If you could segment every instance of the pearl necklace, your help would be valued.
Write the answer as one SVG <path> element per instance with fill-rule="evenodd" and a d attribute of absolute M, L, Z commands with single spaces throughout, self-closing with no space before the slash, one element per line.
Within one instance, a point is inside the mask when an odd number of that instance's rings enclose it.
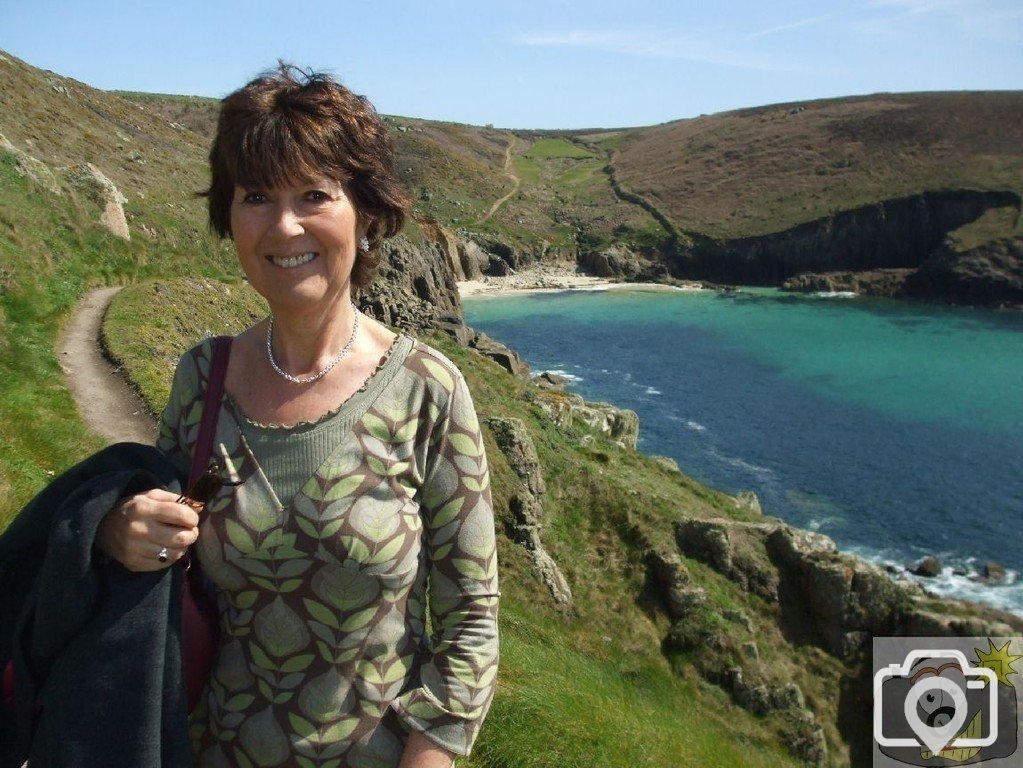
<path fill-rule="evenodd" d="M 266 338 L 266 350 L 269 361 L 274 371 L 282 377 L 295 384 L 309 384 L 323 377 L 348 355 L 357 335 L 359 324 L 359 312 L 354 302 L 351 303 L 354 319 L 351 335 L 346 344 L 338 354 L 322 369 L 316 373 L 305 377 L 296 377 L 282 370 L 275 359 L 272 348 L 272 340 L 274 324 L 274 319 L 272 313 L 269 320 Z"/>

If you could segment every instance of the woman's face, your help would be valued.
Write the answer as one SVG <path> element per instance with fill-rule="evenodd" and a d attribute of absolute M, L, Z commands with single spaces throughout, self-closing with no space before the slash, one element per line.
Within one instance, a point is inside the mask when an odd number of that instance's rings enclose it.
<path fill-rule="evenodd" d="M 346 304 L 350 297 L 350 280 L 358 239 L 362 235 L 356 210 L 343 185 L 324 176 L 291 186 L 267 189 L 236 187 L 231 207 L 231 232 L 242 268 L 255 290 L 267 299 L 274 314 L 317 312 L 340 300 Z"/>

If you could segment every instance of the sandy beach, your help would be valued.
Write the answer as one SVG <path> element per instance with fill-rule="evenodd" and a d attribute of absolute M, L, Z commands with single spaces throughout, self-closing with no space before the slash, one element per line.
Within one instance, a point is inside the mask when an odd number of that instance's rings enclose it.
<path fill-rule="evenodd" d="M 605 290 L 624 289 L 658 291 L 701 290 L 700 285 L 696 283 L 678 286 L 649 283 L 614 281 L 585 274 L 567 267 L 561 268 L 548 265 L 540 265 L 523 269 L 511 275 L 501 277 L 485 276 L 476 280 L 458 282 L 457 287 L 461 298 L 477 298 L 515 293 L 565 291 L 569 290 Z"/>

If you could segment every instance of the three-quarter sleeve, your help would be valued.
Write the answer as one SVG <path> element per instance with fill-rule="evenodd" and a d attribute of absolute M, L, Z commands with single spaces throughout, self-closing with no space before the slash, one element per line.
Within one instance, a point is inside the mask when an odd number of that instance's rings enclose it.
<path fill-rule="evenodd" d="M 452 365 L 452 390 L 446 403 L 442 405 L 431 440 L 421 500 L 424 525 L 424 544 L 428 559 L 428 599 L 432 628 L 429 646 L 424 652 L 416 685 L 392 703 L 402 721 L 448 751 L 461 755 L 468 755 L 490 705 L 495 690 L 498 661 L 498 585 L 495 531 L 488 470 L 478 419 L 465 381 Z"/>

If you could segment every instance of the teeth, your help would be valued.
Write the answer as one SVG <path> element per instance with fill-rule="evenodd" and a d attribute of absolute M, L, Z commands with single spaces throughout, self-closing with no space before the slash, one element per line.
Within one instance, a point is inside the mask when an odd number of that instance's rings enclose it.
<path fill-rule="evenodd" d="M 315 258 L 316 254 L 313 252 L 308 252 L 298 256 L 282 258 L 275 256 L 271 257 L 272 262 L 277 266 L 285 268 L 289 268 L 298 266 L 307 263 Z"/>

